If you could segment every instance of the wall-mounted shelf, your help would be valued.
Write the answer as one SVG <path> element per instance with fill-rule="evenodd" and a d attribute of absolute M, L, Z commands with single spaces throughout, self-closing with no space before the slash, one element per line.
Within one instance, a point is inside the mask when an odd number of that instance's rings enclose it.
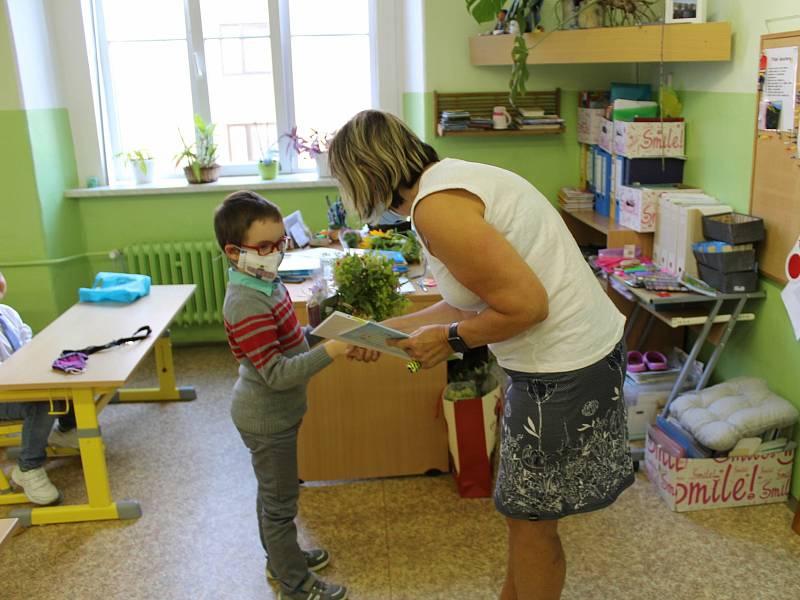
<path fill-rule="evenodd" d="M 494 106 L 509 106 L 509 91 L 495 92 L 434 93 L 434 107 L 436 135 L 440 137 L 479 137 L 530 136 L 557 135 L 565 131 L 565 126 L 550 126 L 537 129 L 519 129 L 511 128 L 503 130 L 485 129 L 471 129 L 464 131 L 444 131 L 438 124 L 442 111 L 468 111 L 472 117 L 491 118 Z M 550 115 L 560 115 L 560 88 L 549 91 L 532 91 L 528 92 L 517 100 L 516 106 L 521 109 L 539 109 Z"/>
<path fill-rule="evenodd" d="M 663 61 L 668 62 L 725 61 L 731 60 L 731 27 L 729 22 L 713 22 L 700 24 L 675 24 L 564 30 L 547 33 L 525 34 L 529 47 L 541 42 L 531 50 L 527 60 L 527 64 L 567 64 L 661 62 L 662 32 L 664 36 L 663 51 Z M 477 66 L 512 65 L 511 52 L 514 39 L 512 35 L 486 36 L 476 36 L 469 39 L 471 64 Z"/>

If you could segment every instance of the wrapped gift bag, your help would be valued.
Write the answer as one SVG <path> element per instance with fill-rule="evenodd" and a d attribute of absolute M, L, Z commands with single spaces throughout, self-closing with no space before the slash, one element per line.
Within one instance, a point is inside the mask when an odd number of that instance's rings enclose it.
<path fill-rule="evenodd" d="M 495 446 L 497 426 L 497 418 L 501 397 L 501 388 L 495 381 L 491 381 L 496 385 L 490 391 L 481 397 L 474 382 L 458 382 L 449 384 L 443 394 L 443 410 L 448 430 L 449 447 L 456 473 L 455 477 L 460 495 L 468 498 L 487 497 L 491 496 L 492 472 L 490 457 Z"/>

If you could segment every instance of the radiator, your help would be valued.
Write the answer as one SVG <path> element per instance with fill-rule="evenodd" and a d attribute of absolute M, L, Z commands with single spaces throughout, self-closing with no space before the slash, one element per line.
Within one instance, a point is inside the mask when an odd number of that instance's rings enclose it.
<path fill-rule="evenodd" d="M 196 290 L 184 308 L 174 321 L 176 325 L 184 326 L 218 324 L 222 324 L 222 308 L 227 282 L 227 264 L 217 244 L 211 241 L 140 244 L 123 247 L 122 252 L 125 260 L 127 272 L 149 275 L 153 284 L 196 284 Z"/>

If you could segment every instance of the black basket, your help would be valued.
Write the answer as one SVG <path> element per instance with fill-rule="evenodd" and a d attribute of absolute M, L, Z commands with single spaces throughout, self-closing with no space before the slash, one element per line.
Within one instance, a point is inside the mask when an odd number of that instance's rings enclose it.
<path fill-rule="evenodd" d="M 765 233 L 763 221 L 761 218 L 739 213 L 726 214 L 703 217 L 703 234 L 708 239 L 722 241 L 735 245 L 758 242 L 764 239 Z"/>
<path fill-rule="evenodd" d="M 720 292 L 729 294 L 740 293 L 749 293 L 757 291 L 759 283 L 757 270 L 742 272 L 725 273 L 701 264 L 698 265 L 701 279 Z"/>
<path fill-rule="evenodd" d="M 705 253 L 695 250 L 694 254 L 699 265 L 703 265 L 725 273 L 752 271 L 755 266 L 755 250 L 746 250 L 726 252 Z"/>

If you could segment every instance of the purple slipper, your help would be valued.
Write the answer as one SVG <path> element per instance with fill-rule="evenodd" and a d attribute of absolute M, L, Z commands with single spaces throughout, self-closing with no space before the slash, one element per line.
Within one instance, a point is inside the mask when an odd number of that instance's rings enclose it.
<path fill-rule="evenodd" d="M 647 368 L 651 371 L 663 371 L 668 369 L 668 362 L 666 357 L 663 353 L 655 351 L 649 351 L 644 354 L 644 362 Z"/>
<path fill-rule="evenodd" d="M 627 354 L 627 371 L 637 373 L 644 372 L 646 369 L 646 367 L 642 353 L 637 351 L 629 351 Z"/>

